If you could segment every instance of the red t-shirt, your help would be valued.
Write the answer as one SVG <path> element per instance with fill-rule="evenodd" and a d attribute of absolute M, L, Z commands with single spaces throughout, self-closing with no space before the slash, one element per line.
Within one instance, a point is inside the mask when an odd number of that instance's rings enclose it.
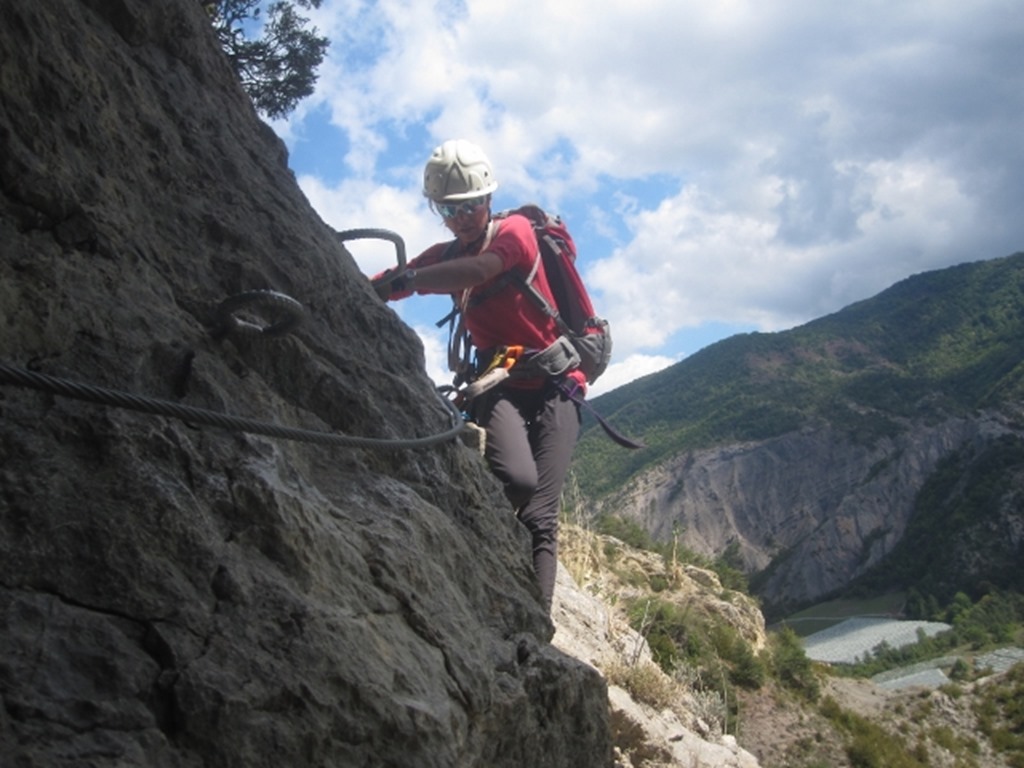
<path fill-rule="evenodd" d="M 473 345 L 478 349 L 486 350 L 498 346 L 511 346 L 520 345 L 531 351 L 543 350 L 556 340 L 560 334 L 555 321 L 546 315 L 514 282 L 510 281 L 492 293 L 494 284 L 503 278 L 499 276 L 471 288 L 464 317 Z M 535 236 L 529 220 L 518 214 L 496 221 L 497 230 L 486 250 L 497 255 L 503 263 L 503 273 L 514 269 L 525 279 L 530 273 L 539 255 Z M 410 268 L 422 267 L 437 263 L 443 259 L 451 244 L 444 241 L 429 248 L 409 263 Z M 533 285 L 553 304 L 555 303 L 541 262 L 533 279 Z M 450 258 L 473 258 L 476 254 L 459 253 L 456 249 L 456 255 Z M 452 296 L 456 302 L 462 302 L 463 295 L 461 291 Z M 475 303 L 473 298 L 484 296 L 482 301 Z M 401 298 L 403 294 L 397 293 L 394 298 Z"/>
<path fill-rule="evenodd" d="M 501 259 L 504 269 L 498 276 L 471 288 L 463 317 L 472 343 L 479 351 L 501 346 L 522 346 L 529 352 L 538 352 L 548 347 L 561 335 L 556 323 L 513 281 L 507 279 L 506 272 L 514 269 L 524 278 L 529 276 L 540 256 L 532 225 L 526 217 L 514 213 L 495 222 L 497 230 L 485 250 L 494 253 Z M 409 268 L 425 267 L 443 261 L 451 248 L 451 241 L 436 243 L 408 263 Z M 555 303 L 541 260 L 533 277 L 533 285 L 551 304 Z M 533 388 L 542 385 L 543 379 L 509 381 L 510 386 Z M 586 381 L 581 371 L 573 370 L 567 375 L 586 391 Z M 447 258 L 472 258 L 479 254 L 461 252 L 458 243 Z M 397 292 L 390 298 L 399 299 L 409 296 L 411 292 Z M 462 290 L 452 296 L 460 306 L 464 296 Z M 495 290 L 494 285 L 504 278 L 506 284 Z M 429 290 L 416 290 L 420 294 L 437 293 Z M 486 297 L 475 303 L 474 297 Z"/>

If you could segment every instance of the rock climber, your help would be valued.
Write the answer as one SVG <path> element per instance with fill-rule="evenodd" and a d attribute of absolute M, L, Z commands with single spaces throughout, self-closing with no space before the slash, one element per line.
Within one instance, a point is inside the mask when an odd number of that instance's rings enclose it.
<path fill-rule="evenodd" d="M 579 433 L 580 416 L 577 404 L 565 396 L 565 383 L 586 391 L 586 378 L 577 367 L 552 376 L 530 367 L 531 354 L 553 348 L 560 335 L 557 325 L 505 275 L 514 269 L 524 276 L 532 274 L 533 285 L 553 304 L 554 300 L 538 254 L 538 245 L 529 219 L 517 214 L 495 219 L 491 209 L 492 195 L 498 186 L 489 160 L 480 146 L 463 139 L 445 141 L 432 152 L 423 172 L 423 194 L 456 240 L 437 243 L 409 262 L 407 270 L 380 290 L 386 300 L 404 299 L 412 294 L 451 293 L 476 359 L 469 364 L 451 361 L 458 374 L 470 381 L 498 363 L 514 373 L 472 399 L 468 407 L 471 418 L 486 432 L 485 458 L 532 539 L 533 564 L 545 608 L 550 612 L 557 567 L 560 495 Z"/>

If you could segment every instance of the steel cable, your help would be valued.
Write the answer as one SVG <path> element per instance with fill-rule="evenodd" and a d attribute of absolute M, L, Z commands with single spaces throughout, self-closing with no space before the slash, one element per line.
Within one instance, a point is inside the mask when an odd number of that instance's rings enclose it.
<path fill-rule="evenodd" d="M 446 397 L 440 397 L 452 414 L 453 426 L 443 433 L 420 438 L 392 439 L 360 437 L 283 426 L 134 394 L 95 386 L 35 372 L 0 361 L 0 384 L 14 384 L 74 399 L 151 414 L 176 418 L 185 422 L 205 425 L 228 430 L 262 435 L 289 440 L 327 445 L 384 450 L 410 449 L 428 447 L 456 438 L 464 427 L 463 418 L 456 405 Z"/>

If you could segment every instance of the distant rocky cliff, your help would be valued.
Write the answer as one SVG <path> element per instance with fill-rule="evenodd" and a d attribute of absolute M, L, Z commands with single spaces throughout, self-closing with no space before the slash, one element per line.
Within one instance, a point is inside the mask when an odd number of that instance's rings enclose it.
<path fill-rule="evenodd" d="M 880 560 L 903 535 L 919 490 L 942 458 L 966 446 L 983 444 L 1020 428 L 998 412 L 980 412 L 972 418 L 954 418 L 935 423 L 908 424 L 897 437 L 882 437 L 869 444 L 853 441 L 845 434 L 829 428 L 809 429 L 766 440 L 685 453 L 641 474 L 605 503 L 605 507 L 638 519 L 657 539 L 670 540 L 674 534 L 691 549 L 715 557 L 735 543 L 747 571 L 763 571 L 758 592 L 767 603 L 779 606 L 810 601 L 842 586 Z"/>
<path fill-rule="evenodd" d="M 0 387 L 0 762 L 5 766 L 576 766 L 592 768 L 610 763 L 606 685 L 595 670 L 550 646 L 553 626 L 540 607 L 524 536 L 479 456 L 451 439 L 428 449 L 381 450 L 285 440 L 68 398 L 5 381 Z M 424 373 L 420 343 L 374 295 L 344 249 L 311 209 L 287 168 L 284 147 L 256 116 L 219 52 L 200 4 L 192 0 L 5 0 L 0 9 L 0 357 L 9 366 L 175 404 L 313 431 L 383 439 L 425 437 L 450 430 L 451 419 Z M 305 320 L 288 334 L 223 333 L 220 302 L 250 290 L 276 290 L 303 305 Z M 241 314 L 257 326 L 276 321 L 271 317 Z"/>

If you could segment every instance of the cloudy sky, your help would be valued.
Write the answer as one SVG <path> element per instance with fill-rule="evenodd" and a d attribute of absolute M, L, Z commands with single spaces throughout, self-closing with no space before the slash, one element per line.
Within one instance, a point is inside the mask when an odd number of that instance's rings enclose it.
<path fill-rule="evenodd" d="M 593 391 L 595 395 L 663 367 L 735 332 L 785 330 L 868 297 L 913 273 L 1024 251 L 1024 3 L 1016 0 L 502 0 L 325 0 L 320 10 L 304 12 L 332 43 L 315 94 L 275 128 L 288 144 L 299 184 L 326 222 L 336 228 L 385 227 L 401 234 L 412 256 L 447 234 L 420 195 L 421 168 L 435 145 L 448 138 L 471 138 L 488 152 L 499 181 L 496 209 L 534 201 L 565 217 L 580 247 L 580 264 L 599 310 L 612 324 L 617 359 Z M 446 340 L 432 323 L 448 310 L 447 299 L 416 297 L 392 306 L 424 338 L 428 374 L 447 382 L 441 352 Z M 367 274 L 385 267 L 394 248 L 362 241 L 351 248 Z"/>

